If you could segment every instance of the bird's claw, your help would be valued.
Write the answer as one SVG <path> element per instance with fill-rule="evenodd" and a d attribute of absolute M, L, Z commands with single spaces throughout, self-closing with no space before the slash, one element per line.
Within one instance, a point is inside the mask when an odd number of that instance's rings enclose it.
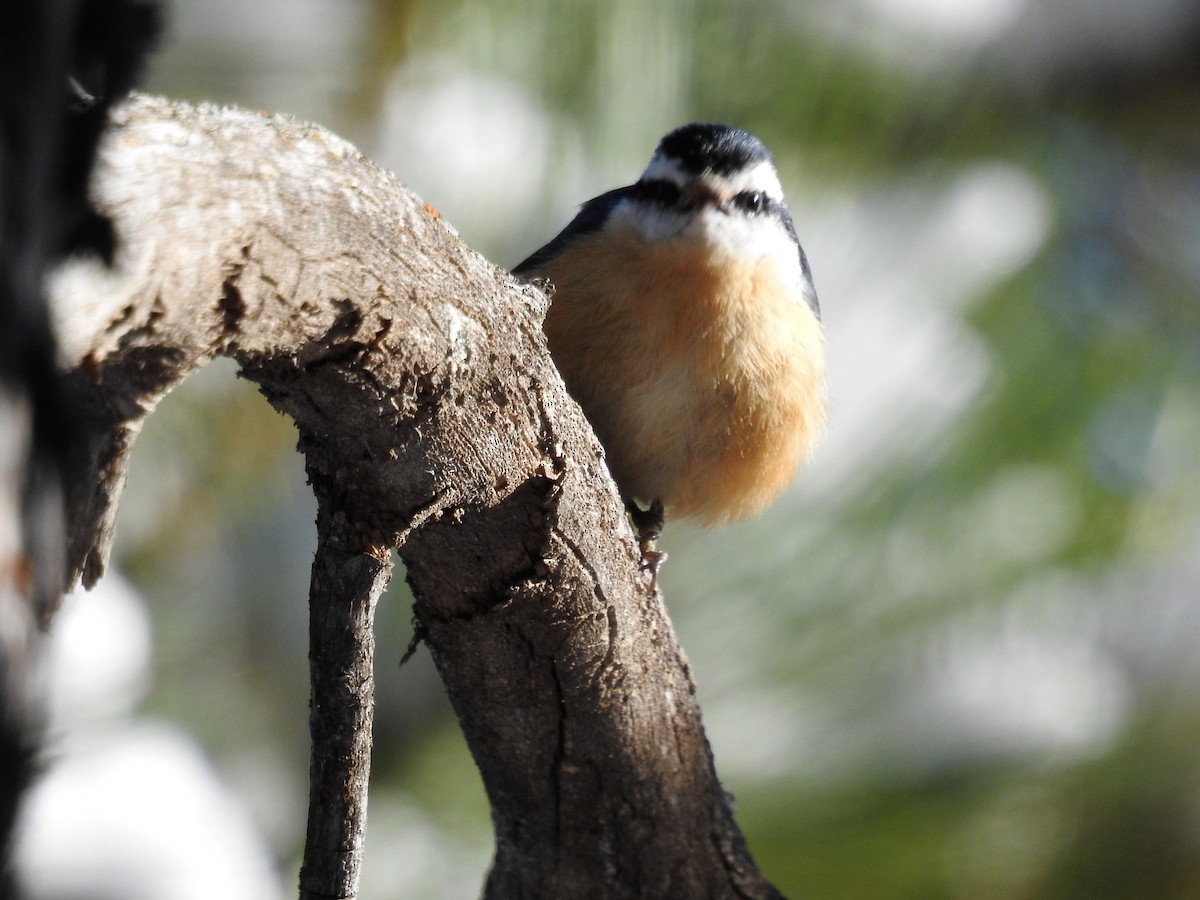
<path fill-rule="evenodd" d="M 645 511 L 631 500 L 627 502 L 627 509 L 638 534 L 638 538 L 641 555 L 641 570 L 650 574 L 651 590 L 656 589 L 658 572 L 662 564 L 667 558 L 667 552 L 656 549 L 655 544 L 662 532 L 665 519 L 664 508 L 661 500 L 654 500 Z"/>

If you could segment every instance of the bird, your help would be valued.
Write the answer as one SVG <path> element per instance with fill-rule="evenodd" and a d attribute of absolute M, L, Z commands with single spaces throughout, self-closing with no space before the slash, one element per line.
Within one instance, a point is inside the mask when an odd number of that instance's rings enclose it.
<path fill-rule="evenodd" d="M 826 414 L 825 344 L 819 305 L 807 256 L 801 246 L 770 151 L 752 133 L 726 125 L 696 122 L 677 127 L 661 139 L 639 180 L 589 199 L 559 234 L 511 270 L 516 277 L 546 284 L 551 299 L 543 327 L 550 356 L 603 446 L 609 470 L 627 505 L 645 552 L 650 554 L 667 518 L 692 518 L 708 526 L 756 516 L 789 485 L 823 430 Z"/>

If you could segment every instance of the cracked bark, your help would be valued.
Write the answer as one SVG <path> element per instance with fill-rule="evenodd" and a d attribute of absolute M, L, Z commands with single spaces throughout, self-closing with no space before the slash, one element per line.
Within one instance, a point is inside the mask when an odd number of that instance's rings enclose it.
<path fill-rule="evenodd" d="M 328 132 L 285 118 L 137 97 L 117 112 L 96 174 L 97 205 L 112 217 L 122 243 L 118 268 L 110 274 L 81 262 L 61 271 L 54 284 L 56 318 L 87 440 L 78 446 L 70 476 L 71 563 L 88 584 L 98 579 L 106 563 L 125 466 L 143 418 L 173 385 L 216 354 L 232 355 L 275 407 L 293 417 L 318 503 L 318 546 L 310 596 L 313 680 L 310 818 L 301 889 L 305 897 L 354 897 L 364 823 L 371 712 L 371 615 L 388 575 L 388 552 L 397 548 L 414 593 L 417 629 L 429 647 L 480 770 L 492 808 L 497 850 L 483 893 L 490 898 L 778 897 L 749 857 L 713 768 L 688 669 L 658 595 L 641 569 L 637 544 L 594 437 L 548 359 L 540 328 L 546 300 L 467 248 L 438 216 L 385 173 Z"/>

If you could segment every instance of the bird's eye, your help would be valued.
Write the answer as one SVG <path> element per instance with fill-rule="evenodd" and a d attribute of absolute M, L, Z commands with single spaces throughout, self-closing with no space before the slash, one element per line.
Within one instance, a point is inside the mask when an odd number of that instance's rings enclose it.
<path fill-rule="evenodd" d="M 757 214 L 766 210 L 770 202 L 768 197 L 764 193 L 756 191 L 746 191 L 736 195 L 733 199 L 734 204 L 743 211 L 752 214 Z"/>
<path fill-rule="evenodd" d="M 679 187 L 671 181 L 656 179 L 639 182 L 638 191 L 640 197 L 659 206 L 671 206 L 678 203 L 681 195 Z"/>

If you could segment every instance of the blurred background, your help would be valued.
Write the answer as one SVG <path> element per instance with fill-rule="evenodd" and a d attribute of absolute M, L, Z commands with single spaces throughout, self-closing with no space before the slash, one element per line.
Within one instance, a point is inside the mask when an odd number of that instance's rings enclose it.
<path fill-rule="evenodd" d="M 762 520 L 711 532 L 670 525 L 661 585 L 692 667 L 718 767 L 759 865 L 790 898 L 1186 898 L 1200 895 L 1200 4 L 1194 0 L 314 0 L 190 0 L 169 5 L 169 31 L 146 88 L 177 98 L 233 103 L 316 121 L 349 138 L 419 193 L 492 261 L 510 267 L 553 235 L 585 198 L 636 178 L 661 134 L 690 119 L 723 121 L 756 132 L 773 150 L 818 286 L 831 356 L 831 424 L 812 464 Z M 70 599 L 56 639 L 63 643 L 50 754 L 60 762 L 31 802 L 21 859 L 35 898 L 156 898 L 293 896 L 304 823 L 307 748 L 306 597 L 316 514 L 291 426 L 226 364 L 215 364 L 166 399 L 140 439 L 119 524 L 114 573 L 96 594 Z M 398 666 L 412 630 L 401 571 L 379 614 L 377 739 L 362 897 L 475 898 L 491 855 L 490 824 L 481 785 L 425 652 Z M 88 792 L 117 778 L 131 823 L 113 821 L 110 802 Z M 109 810 L 88 825 L 88 802 Z"/>

